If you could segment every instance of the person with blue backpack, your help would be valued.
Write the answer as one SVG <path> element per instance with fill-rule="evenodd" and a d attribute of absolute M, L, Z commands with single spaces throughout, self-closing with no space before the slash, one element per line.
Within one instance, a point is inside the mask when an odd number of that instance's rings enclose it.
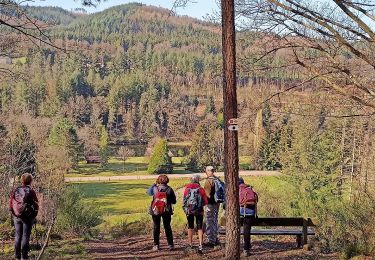
<path fill-rule="evenodd" d="M 191 183 L 187 184 L 185 187 L 183 199 L 183 209 L 187 217 L 188 225 L 188 250 L 193 250 L 193 242 L 192 242 L 194 226 L 194 220 L 195 218 L 196 226 L 198 231 L 199 245 L 198 249 L 198 253 L 203 254 L 203 224 L 204 206 L 207 205 L 208 201 L 205 191 L 200 185 L 200 175 L 193 175 L 191 178 Z"/>
<path fill-rule="evenodd" d="M 218 218 L 219 208 L 221 203 L 225 203 L 225 184 L 219 178 L 214 175 L 214 166 L 207 166 L 205 171 L 207 178 L 204 187 L 206 194 L 208 198 L 208 203 L 206 207 L 206 233 L 208 241 L 205 246 L 209 247 L 213 247 L 219 244 L 218 233 Z"/>

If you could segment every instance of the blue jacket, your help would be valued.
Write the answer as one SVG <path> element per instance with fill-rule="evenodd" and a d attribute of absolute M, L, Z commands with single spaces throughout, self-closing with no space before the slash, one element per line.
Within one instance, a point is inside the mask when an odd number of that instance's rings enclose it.
<path fill-rule="evenodd" d="M 173 190 L 170 186 L 161 184 L 159 185 L 153 184 L 151 187 L 150 186 L 146 192 L 149 196 L 153 196 L 156 194 L 158 186 L 161 190 L 162 190 L 166 191 L 167 195 L 167 203 L 170 204 L 176 204 L 176 198 L 175 194 Z"/>
<path fill-rule="evenodd" d="M 251 206 L 244 208 L 245 207 L 240 207 L 240 216 L 244 217 L 245 216 L 255 216 L 256 214 L 255 206 Z"/>

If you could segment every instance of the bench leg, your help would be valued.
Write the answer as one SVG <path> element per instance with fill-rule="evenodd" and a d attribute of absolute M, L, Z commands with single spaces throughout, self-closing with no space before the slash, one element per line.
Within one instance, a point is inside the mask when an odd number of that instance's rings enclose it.
<path fill-rule="evenodd" d="M 299 249 L 302 245 L 302 235 L 297 235 L 296 238 L 297 246 Z"/>
<path fill-rule="evenodd" d="M 308 231 L 307 222 L 304 218 L 303 223 L 303 245 L 306 245 L 308 242 L 308 234 L 307 236 Z"/>

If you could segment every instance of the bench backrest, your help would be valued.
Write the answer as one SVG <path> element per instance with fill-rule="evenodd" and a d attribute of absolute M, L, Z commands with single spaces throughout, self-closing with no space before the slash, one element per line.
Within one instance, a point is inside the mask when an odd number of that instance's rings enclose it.
<path fill-rule="evenodd" d="M 304 221 L 306 221 L 306 225 L 309 226 L 315 226 L 315 225 L 310 218 L 309 218 L 305 220 L 304 218 L 300 217 L 285 218 L 281 218 L 275 217 L 276 218 L 268 217 L 260 217 L 251 222 L 252 227 L 253 226 L 304 226 Z"/>

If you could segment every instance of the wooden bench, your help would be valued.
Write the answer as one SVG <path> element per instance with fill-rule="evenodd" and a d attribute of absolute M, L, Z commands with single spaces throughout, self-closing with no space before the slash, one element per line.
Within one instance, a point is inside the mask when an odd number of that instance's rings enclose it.
<path fill-rule="evenodd" d="M 102 162 L 101 157 L 99 156 L 87 156 L 85 159 L 87 164 L 97 164 Z"/>
<path fill-rule="evenodd" d="M 256 218 L 252 223 L 251 235 L 285 235 L 296 236 L 297 247 L 300 247 L 307 244 L 309 235 L 311 236 L 315 235 L 314 227 L 315 226 L 310 218 L 306 219 L 297 217 L 289 218 L 275 218 L 265 217 L 263 218 Z M 264 229 L 253 229 L 253 227 L 260 227 L 258 226 L 269 227 L 300 227 L 297 229 L 268 229 L 270 228 Z M 220 228 L 219 231 L 220 234 L 225 234 L 225 228 Z M 241 234 L 243 234 L 243 230 L 241 228 Z"/>

